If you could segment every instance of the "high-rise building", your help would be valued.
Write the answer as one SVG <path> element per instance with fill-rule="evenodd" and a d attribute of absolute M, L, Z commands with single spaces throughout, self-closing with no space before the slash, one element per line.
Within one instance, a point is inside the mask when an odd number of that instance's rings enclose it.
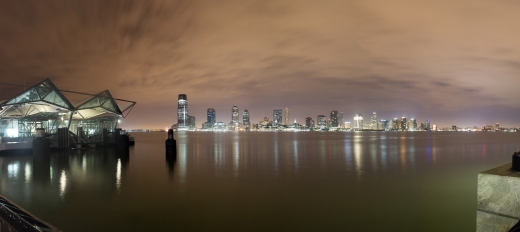
<path fill-rule="evenodd" d="M 284 111 L 284 116 L 283 121 L 284 119 L 284 125 L 289 125 L 289 110 L 287 106 Z"/>
<path fill-rule="evenodd" d="M 179 94 L 178 97 L 178 117 L 177 130 L 180 131 L 185 131 L 189 129 L 188 106 L 187 95 L 185 94 Z"/>
<path fill-rule="evenodd" d="M 398 118 L 394 118 L 392 122 L 392 129 L 390 130 L 394 131 L 398 131 L 400 127 L 399 124 L 399 120 Z"/>
<path fill-rule="evenodd" d="M 495 126 L 495 130 L 498 131 L 500 129 L 499 124 L 500 123 L 496 123 Z"/>
<path fill-rule="evenodd" d="M 374 130 L 377 129 L 377 119 L 376 121 L 377 117 L 376 112 L 373 112 L 371 118 L 370 125 L 370 129 Z"/>
<path fill-rule="evenodd" d="M 402 131 L 406 131 L 408 130 L 408 126 L 406 117 L 402 117 L 400 123 L 400 130 Z"/>
<path fill-rule="evenodd" d="M 380 121 L 379 128 L 377 129 L 384 130 L 388 130 L 388 120 L 383 119 L 381 120 Z"/>
<path fill-rule="evenodd" d="M 194 116 L 188 115 L 188 121 L 189 129 L 192 130 L 196 129 L 196 118 Z"/>
<path fill-rule="evenodd" d="M 207 122 L 211 124 L 215 124 L 216 122 L 216 113 L 214 108 L 208 108 L 207 111 Z"/>
<path fill-rule="evenodd" d="M 341 128 L 345 128 L 344 121 L 344 116 L 343 112 L 340 112 L 338 115 L 338 126 Z"/>
<path fill-rule="evenodd" d="M 429 119 L 428 119 L 425 124 L 425 130 L 429 131 L 433 128 L 431 128 L 431 123 Z"/>
<path fill-rule="evenodd" d="M 311 124 L 311 128 L 315 128 L 315 122 L 311 117 L 310 126 Z"/>
<path fill-rule="evenodd" d="M 347 129 L 352 129 L 351 124 L 351 122 L 345 122 L 344 125 L 345 123 L 344 128 Z"/>
<path fill-rule="evenodd" d="M 317 118 L 317 126 L 319 129 L 323 129 L 326 128 L 327 124 L 327 117 L 326 119 L 325 115 L 318 115 Z"/>
<path fill-rule="evenodd" d="M 356 116 L 354 118 L 354 122 L 353 129 L 358 130 L 363 130 L 363 116 L 360 114 L 356 114 Z"/>
<path fill-rule="evenodd" d="M 232 118 L 231 123 L 235 124 L 239 122 L 239 110 L 238 106 L 233 106 L 232 109 Z"/>
<path fill-rule="evenodd" d="M 243 122 L 243 124 L 246 130 L 249 131 L 250 127 L 250 116 L 249 112 L 247 108 L 245 108 L 243 112 L 243 118 L 242 116 Z"/>
<path fill-rule="evenodd" d="M 306 124 L 305 124 L 307 128 L 311 128 L 311 124 L 312 118 L 311 117 L 307 117 L 306 120 Z"/>
<path fill-rule="evenodd" d="M 457 129 L 456 125 L 452 125 L 452 129 L 450 130 L 454 131 L 457 131 Z"/>
<path fill-rule="evenodd" d="M 415 118 L 411 118 L 409 122 L 409 131 L 417 131 L 417 122 Z"/>
<path fill-rule="evenodd" d="M 333 110 L 332 112 L 331 110 L 330 117 L 330 127 L 338 127 L 338 112 L 337 110 Z"/>
<path fill-rule="evenodd" d="M 277 125 L 282 123 L 282 109 L 277 109 L 273 110 L 273 124 Z"/>

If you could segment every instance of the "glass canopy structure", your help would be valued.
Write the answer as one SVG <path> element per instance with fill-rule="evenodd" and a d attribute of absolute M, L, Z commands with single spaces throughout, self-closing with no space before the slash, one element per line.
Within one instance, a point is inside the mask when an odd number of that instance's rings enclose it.
<path fill-rule="evenodd" d="M 68 128 L 70 132 L 71 136 L 78 136 L 90 140 L 98 140 L 104 128 L 113 133 L 119 122 L 120 118 L 125 118 L 137 102 L 113 98 L 109 91 L 105 90 L 97 94 L 90 94 L 64 90 L 60 90 L 52 83 L 50 79 L 46 79 L 8 100 L 4 101 L 0 104 L 0 137 L 5 137 L 31 138 L 35 136 L 36 128 L 44 128 L 48 137 L 52 139 L 53 135 L 57 133 L 58 128 Z M 83 100 L 72 104 L 64 94 L 73 94 L 82 96 Z"/>

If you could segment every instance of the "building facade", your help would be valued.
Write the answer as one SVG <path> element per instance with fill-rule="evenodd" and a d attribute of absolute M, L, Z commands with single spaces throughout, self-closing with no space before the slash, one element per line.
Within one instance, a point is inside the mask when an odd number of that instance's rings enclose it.
<path fill-rule="evenodd" d="M 188 104 L 187 95 L 185 94 L 179 94 L 178 99 L 178 117 L 177 130 L 182 131 L 188 130 L 189 128 L 188 108 Z"/>
<path fill-rule="evenodd" d="M 243 112 L 243 118 L 242 116 L 243 121 L 243 125 L 246 131 L 249 131 L 250 129 L 250 116 L 249 112 L 247 108 L 245 108 Z"/>
<path fill-rule="evenodd" d="M 277 125 L 282 123 L 282 109 L 277 109 L 273 110 L 273 124 Z"/>

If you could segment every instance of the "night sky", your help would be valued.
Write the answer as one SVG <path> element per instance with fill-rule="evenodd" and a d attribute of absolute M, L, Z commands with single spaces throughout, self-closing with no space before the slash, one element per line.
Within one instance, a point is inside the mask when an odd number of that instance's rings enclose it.
<path fill-rule="evenodd" d="M 440 126 L 469 126 L 499 123 L 503 126 L 520 127 L 520 0 L 448 0 L 426 1 L 404 0 L 385 1 L 377 0 L 341 1 L 333 0 L 307 1 L 303 0 L 137 1 L 20 1 L 0 0 L 0 82 L 33 85 L 49 77 L 61 89 L 92 93 L 109 89 L 115 97 L 137 101 L 137 105 L 122 124 L 122 128 L 164 128 L 176 123 L 177 95 L 183 93 L 188 95 L 189 114 L 196 117 L 198 128 L 206 119 L 206 108 L 216 108 L 217 121 L 231 122 L 231 106 L 239 105 L 240 115 L 245 107 L 249 108 L 252 123 L 258 123 L 265 115 L 272 119 L 273 109 L 289 108 L 291 121 L 302 123 L 307 115 L 315 119 L 319 113 L 330 117 L 330 110 L 343 111 L 347 122 L 357 113 L 363 115 L 367 122 L 373 110 L 377 112 L 379 120 L 405 116 L 422 122 L 428 119 Z M 8 99 L 24 89 L 0 86 L 0 99 Z"/>

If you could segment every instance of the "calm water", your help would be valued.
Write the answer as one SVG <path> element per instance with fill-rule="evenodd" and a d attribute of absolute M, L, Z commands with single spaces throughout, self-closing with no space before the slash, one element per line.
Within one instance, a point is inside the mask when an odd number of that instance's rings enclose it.
<path fill-rule="evenodd" d="M 334 231 L 475 231 L 477 176 L 479 172 L 510 162 L 513 152 L 520 150 L 520 133 L 414 132 L 359 132 L 355 133 L 283 132 L 217 133 L 190 132 L 175 134 L 179 152 L 176 162 L 166 161 L 164 149 L 165 133 L 134 133 L 137 143 L 126 157 L 111 150 L 95 150 L 71 151 L 52 155 L 50 161 L 38 161 L 29 156 L 0 156 L 0 193 L 44 220 L 65 231 Z"/>

